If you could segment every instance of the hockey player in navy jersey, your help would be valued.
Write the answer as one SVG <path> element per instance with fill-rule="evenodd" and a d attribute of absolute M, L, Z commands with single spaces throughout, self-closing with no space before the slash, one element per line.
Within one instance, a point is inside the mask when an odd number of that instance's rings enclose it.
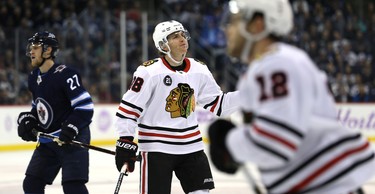
<path fill-rule="evenodd" d="M 20 113 L 18 120 L 18 134 L 24 141 L 38 141 L 32 129 L 58 136 L 59 137 L 58 144 L 48 139 L 38 138 L 39 143 L 33 154 L 25 174 L 26 176 L 23 182 L 23 189 L 26 194 L 43 194 L 45 190 L 45 186 L 52 183 L 60 170 L 62 170 L 62 185 L 65 194 L 87 194 L 88 191 L 85 185 L 88 182 L 89 154 L 87 149 L 74 147 L 64 143 L 74 140 L 89 144 L 90 142 L 90 134 L 89 125 L 91 122 L 93 114 L 93 103 L 90 95 L 83 86 L 79 73 L 64 64 L 55 63 L 54 61 L 59 49 L 59 45 L 55 35 L 47 31 L 43 31 L 37 33 L 28 40 L 27 51 L 26 55 L 31 58 L 31 64 L 34 69 L 29 76 L 28 83 L 28 87 L 32 95 L 32 106 L 30 111 Z"/>
<path fill-rule="evenodd" d="M 327 77 L 312 61 L 305 51 L 291 45 L 281 42 L 281 38 L 288 35 L 293 27 L 293 13 L 288 0 L 233 0 L 228 3 L 232 14 L 227 27 L 228 54 L 239 58 L 248 65 L 248 70 L 241 78 L 238 85 L 240 94 L 241 108 L 244 113 L 244 122 L 237 126 L 226 120 L 215 121 L 209 128 L 210 146 L 210 154 L 213 164 L 220 170 L 230 173 L 235 173 L 241 163 L 252 162 L 258 166 L 263 183 L 269 194 L 338 194 L 361 193 L 358 189 L 375 174 L 374 151 L 366 138 L 361 135 L 359 131 L 351 130 L 341 126 L 337 118 L 337 113 L 334 100 L 327 85 Z"/>
<path fill-rule="evenodd" d="M 140 193 L 145 194 L 170 194 L 173 171 L 178 178 L 185 193 L 196 194 L 203 194 L 214 188 L 214 184 L 209 164 L 206 155 L 203 151 L 204 147 L 200 130 L 198 124 L 196 106 L 199 105 L 218 116 L 227 116 L 238 109 L 238 92 L 232 92 L 224 93 L 217 84 L 206 65 L 193 58 L 187 58 L 189 34 L 182 24 L 173 20 L 159 23 L 155 28 L 153 35 L 153 39 L 156 47 L 160 53 L 160 57 L 146 62 L 139 66 L 134 74 L 133 81 L 128 91 L 124 94 L 116 114 L 118 118 L 116 126 L 119 137 L 116 148 L 116 165 L 119 171 L 126 161 L 130 172 L 134 170 L 134 158 L 139 144 L 140 154 L 142 158 L 140 165 L 141 180 Z M 136 130 L 138 130 L 138 145 L 133 140 L 136 135 Z"/>

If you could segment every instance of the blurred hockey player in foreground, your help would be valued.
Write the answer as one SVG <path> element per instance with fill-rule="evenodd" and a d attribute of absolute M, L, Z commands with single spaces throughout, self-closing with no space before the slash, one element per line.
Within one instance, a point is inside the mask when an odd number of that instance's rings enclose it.
<path fill-rule="evenodd" d="M 18 118 L 18 135 L 25 141 L 38 141 L 38 145 L 34 151 L 31 159 L 25 174 L 26 176 L 23 182 L 23 189 L 26 194 L 44 194 L 45 186 L 52 184 L 61 169 L 62 179 L 61 183 L 65 194 L 85 194 L 89 193 L 85 185 L 88 181 L 89 159 L 88 149 L 75 147 L 64 143 L 75 140 L 88 144 L 90 143 L 90 132 L 89 125 L 92 119 L 94 106 L 90 95 L 83 86 L 79 73 L 64 64 L 55 63 L 54 61 L 59 49 L 59 45 L 57 39 L 54 34 L 47 31 L 42 31 L 37 33 L 28 40 L 27 51 L 26 55 L 31 58 L 31 64 L 34 69 L 29 75 L 28 83 L 28 87 L 32 95 L 32 109 L 28 112 L 21 112 Z M 43 138 L 37 139 L 33 130 L 35 130 L 58 136 L 58 144 L 49 139 Z"/>
<path fill-rule="evenodd" d="M 293 16 L 290 4 L 287 0 L 237 0 L 229 2 L 229 7 L 232 12 L 230 22 L 227 28 L 228 53 L 232 56 L 240 58 L 244 63 L 249 64 L 248 70 L 240 79 L 238 86 L 240 93 L 241 107 L 244 113 L 244 123 L 237 126 L 226 120 L 218 120 L 212 123 L 209 128 L 210 143 L 210 155 L 214 164 L 219 170 L 230 173 L 234 173 L 242 163 L 251 162 L 255 163 L 260 170 L 262 182 L 270 194 L 346 194 L 358 192 L 360 187 L 374 175 L 375 169 L 374 152 L 369 142 L 357 131 L 347 129 L 339 124 L 334 100 L 327 84 L 326 74 L 321 72 L 305 52 L 293 46 L 280 42 L 281 38 L 288 35 L 293 26 Z"/>
<path fill-rule="evenodd" d="M 116 126 L 119 137 L 116 146 L 116 164 L 118 171 L 126 162 L 130 172 L 134 170 L 134 161 L 138 145 L 133 141 L 138 129 L 138 141 L 141 158 L 140 171 L 141 177 L 140 194 L 170 194 L 173 171 L 179 180 L 185 193 L 194 194 L 205 194 L 215 187 L 207 157 L 205 153 L 201 134 L 197 119 L 196 105 L 199 105 L 218 116 L 226 116 L 239 109 L 239 97 L 238 92 L 223 93 L 206 65 L 195 59 L 185 57 L 188 51 L 190 35 L 180 22 L 172 20 L 159 23 L 155 28 L 153 35 L 155 46 L 159 50 L 160 57 L 146 62 L 139 66 L 134 74 L 132 83 L 128 91 L 124 94 L 116 114 L 118 118 Z"/>

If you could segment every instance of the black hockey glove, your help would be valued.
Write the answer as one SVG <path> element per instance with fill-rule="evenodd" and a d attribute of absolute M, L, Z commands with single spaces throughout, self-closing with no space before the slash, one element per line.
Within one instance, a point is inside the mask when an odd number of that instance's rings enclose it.
<path fill-rule="evenodd" d="M 137 144 L 132 141 L 134 139 L 131 137 L 125 137 L 118 139 L 116 145 L 116 153 L 115 158 L 116 166 L 119 172 L 121 171 L 122 166 L 126 163 L 128 164 L 127 168 L 128 172 L 133 172 L 134 170 L 136 158 L 136 153 L 138 148 Z"/>
<path fill-rule="evenodd" d="M 239 163 L 235 162 L 228 150 L 225 143 L 225 140 L 229 131 L 235 127 L 235 125 L 229 121 L 221 119 L 215 121 L 210 125 L 208 129 L 208 133 L 210 141 L 209 151 L 211 158 L 212 162 L 217 169 L 219 170 L 230 174 L 234 174 L 237 170 L 239 166 Z"/>
<path fill-rule="evenodd" d="M 78 134 L 79 131 L 77 127 L 74 125 L 67 122 L 64 122 L 61 127 L 61 131 L 59 136 L 59 140 L 62 141 L 57 143 L 60 145 L 61 145 L 62 142 L 71 142 Z"/>
<path fill-rule="evenodd" d="M 39 129 L 38 122 L 35 116 L 30 112 L 21 112 L 18 117 L 17 121 L 18 125 L 18 136 L 22 138 L 23 140 L 28 141 L 37 141 L 37 137 L 36 136 L 33 132 L 32 130 L 34 129 L 37 130 Z"/>

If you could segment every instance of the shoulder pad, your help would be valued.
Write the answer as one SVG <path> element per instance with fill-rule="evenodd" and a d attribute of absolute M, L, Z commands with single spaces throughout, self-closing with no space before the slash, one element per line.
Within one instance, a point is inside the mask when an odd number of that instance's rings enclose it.
<path fill-rule="evenodd" d="M 206 65 L 204 62 L 194 58 L 195 61 L 202 64 L 202 65 Z"/>
<path fill-rule="evenodd" d="M 141 66 L 145 66 L 146 67 L 151 65 L 158 61 L 158 59 L 153 59 L 142 63 Z"/>

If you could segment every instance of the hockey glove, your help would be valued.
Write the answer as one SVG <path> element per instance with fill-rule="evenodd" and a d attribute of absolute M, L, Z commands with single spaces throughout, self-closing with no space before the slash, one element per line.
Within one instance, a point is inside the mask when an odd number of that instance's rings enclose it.
<path fill-rule="evenodd" d="M 128 172 L 133 172 L 134 170 L 136 158 L 136 153 L 138 148 L 137 144 L 132 141 L 134 139 L 131 137 L 125 137 L 118 139 L 116 145 L 116 153 L 115 158 L 116 166 L 119 172 L 121 171 L 122 166 L 126 163 L 128 164 L 127 169 Z"/>
<path fill-rule="evenodd" d="M 226 120 L 225 120 L 220 119 L 215 121 L 210 125 L 208 129 L 208 133 L 210 141 L 209 151 L 211 158 L 212 162 L 217 169 L 219 170 L 230 174 L 234 174 L 237 170 L 239 166 L 240 165 L 236 162 L 234 160 L 230 154 L 229 151 L 226 146 L 225 141 L 226 138 L 229 131 L 235 127 L 236 126 L 232 123 Z"/>
<path fill-rule="evenodd" d="M 61 145 L 65 142 L 70 142 L 75 138 L 79 131 L 77 127 L 74 125 L 67 122 L 64 122 L 61 127 L 61 131 L 59 137 L 60 142 L 56 142 L 60 145 Z"/>
<path fill-rule="evenodd" d="M 17 121 L 18 125 L 18 136 L 22 138 L 23 140 L 28 141 L 37 141 L 37 138 L 32 131 L 33 129 L 37 130 L 39 129 L 38 122 L 35 116 L 30 112 L 21 112 L 18 117 Z"/>

